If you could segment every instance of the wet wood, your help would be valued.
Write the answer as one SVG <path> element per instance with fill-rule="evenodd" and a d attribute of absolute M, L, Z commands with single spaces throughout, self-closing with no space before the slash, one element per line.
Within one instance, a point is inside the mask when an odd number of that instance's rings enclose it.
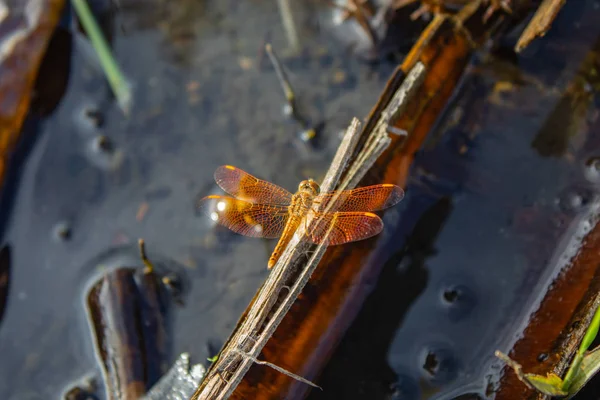
<path fill-rule="evenodd" d="M 542 301 L 539 308 L 531 317 L 530 322 L 523 332 L 523 336 L 513 347 L 510 356 L 522 365 L 524 371 L 544 375 L 548 372 L 553 372 L 559 376 L 563 376 L 584 335 L 598 305 L 595 301 L 600 290 L 600 224 L 596 223 L 592 231 L 571 246 L 578 246 L 579 250 L 572 262 L 564 266 L 566 273 L 562 274 L 554 282 Z M 523 384 L 511 370 L 505 368 L 505 373 L 500 383 L 495 399 L 540 399 L 545 398 Z M 592 218 L 600 213 L 600 206 L 596 206 L 586 217 Z M 587 224 L 589 220 L 584 219 L 578 223 Z"/>
<path fill-rule="evenodd" d="M 561 8 L 565 4 L 566 0 L 544 0 L 535 13 L 533 17 L 521 35 L 515 47 L 515 52 L 520 52 L 526 48 L 532 41 L 538 37 L 544 36 L 550 28 L 552 23 L 556 18 Z"/>
<path fill-rule="evenodd" d="M 564 251 L 571 249 L 574 253 L 573 257 L 565 262 L 557 262 L 552 267 L 562 272 L 552 281 L 539 306 L 532 314 L 518 341 L 514 344 L 509 355 L 514 360 L 521 364 L 525 372 L 545 375 L 550 371 L 562 377 L 566 372 L 573 357 L 584 335 L 598 305 L 598 293 L 600 293 L 600 224 L 597 219 L 600 212 L 600 203 L 596 200 L 585 215 L 571 224 L 572 228 L 565 231 L 572 236 Z M 579 71 L 575 76 L 558 102 L 557 107 L 567 108 L 567 112 L 554 112 L 548 118 L 549 122 L 542 127 L 540 134 L 544 133 L 551 122 L 556 128 L 559 114 L 571 121 L 570 125 L 576 127 L 569 129 L 557 129 L 567 136 L 573 135 L 574 131 L 581 130 L 586 116 L 582 109 L 587 110 L 594 97 L 586 87 L 600 87 L 600 82 L 595 71 L 600 60 L 600 39 L 596 41 L 583 61 Z M 505 368 L 499 387 L 496 399 L 540 399 L 544 397 L 521 383 L 511 369 Z M 588 133 L 587 142 L 577 156 L 584 159 L 592 152 L 596 154 L 600 147 L 597 137 L 594 133 L 600 129 L 600 120 L 596 119 L 595 123 L 587 128 Z M 586 235 L 586 227 L 591 227 Z"/>
<path fill-rule="evenodd" d="M 138 399 L 166 372 L 167 352 L 167 329 L 166 325 L 167 297 L 165 290 L 155 272 L 142 273 L 141 268 L 120 268 L 105 274 L 89 291 L 87 297 L 87 312 L 94 339 L 97 354 L 102 368 L 106 391 L 109 399 Z"/>
<path fill-rule="evenodd" d="M 59 20 L 64 4 L 64 0 L 24 0 L 11 3 L 10 7 L 3 2 L 0 6 L 0 55 L 0 118 L 0 186 L 4 182 L 9 157 L 20 136 L 20 130 L 30 105 L 32 93 L 40 64 L 48 43 Z"/>

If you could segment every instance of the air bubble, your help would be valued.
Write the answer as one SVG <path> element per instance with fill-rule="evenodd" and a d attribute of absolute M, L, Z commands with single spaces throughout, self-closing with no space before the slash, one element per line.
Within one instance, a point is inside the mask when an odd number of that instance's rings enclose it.
<path fill-rule="evenodd" d="M 445 291 L 444 290 L 443 296 L 444 300 L 449 303 L 453 303 L 457 300 L 459 296 L 459 292 L 455 289 L 449 289 Z"/>
<path fill-rule="evenodd" d="M 53 234 L 54 239 L 60 242 L 65 242 L 72 238 L 72 232 L 71 227 L 69 223 L 63 221 L 58 223 L 54 226 L 52 236 Z"/>
<path fill-rule="evenodd" d="M 592 225 L 590 221 L 589 220 L 585 220 L 581 222 L 580 227 L 581 233 L 584 235 L 590 232 L 592 228 Z"/>
<path fill-rule="evenodd" d="M 89 102 L 83 102 L 75 111 L 74 118 L 75 125 L 79 128 L 78 131 L 79 132 L 86 136 L 97 134 L 99 129 L 103 128 L 104 122 L 104 117 L 97 107 L 97 106 Z"/>
<path fill-rule="evenodd" d="M 227 205 L 217 197 L 213 197 L 207 196 L 209 198 L 200 198 L 196 200 L 195 209 L 196 215 L 201 217 L 204 222 L 206 222 L 209 227 L 212 228 L 217 225 L 220 218 L 220 212 L 224 211 Z"/>
<path fill-rule="evenodd" d="M 600 157 L 592 157 L 586 161 L 584 171 L 584 176 L 591 182 L 596 184 L 600 184 Z"/>
<path fill-rule="evenodd" d="M 433 384 L 438 385 L 446 384 L 454 380 L 458 374 L 459 365 L 457 360 L 452 351 L 448 348 L 442 345 L 431 345 L 424 348 L 419 359 L 419 363 L 422 374 L 426 379 L 430 380 Z"/>
<path fill-rule="evenodd" d="M 568 205 L 572 208 L 580 208 L 583 204 L 584 202 L 582 196 L 579 195 L 575 193 L 573 193 L 568 199 Z"/>
<path fill-rule="evenodd" d="M 123 152 L 118 148 L 112 140 L 104 135 L 98 135 L 91 140 L 86 151 L 89 161 L 101 168 L 113 171 L 119 168 L 123 162 L 124 156 Z"/>
<path fill-rule="evenodd" d="M 90 122 L 90 124 L 96 128 L 101 128 L 104 124 L 104 117 L 102 113 L 98 110 L 94 108 L 87 108 L 83 110 L 85 118 Z"/>
<path fill-rule="evenodd" d="M 453 323 L 464 318 L 471 313 L 477 303 L 476 295 L 469 287 L 463 284 L 449 284 L 441 288 L 440 299 L 443 307 L 447 310 L 449 318 Z"/>
<path fill-rule="evenodd" d="M 579 211 L 590 203 L 594 196 L 593 192 L 588 188 L 573 188 L 571 187 L 559 195 L 556 201 L 557 206 L 564 212 L 575 212 Z"/>
<path fill-rule="evenodd" d="M 293 112 L 293 109 L 291 105 L 286 103 L 282 107 L 282 112 L 284 116 L 288 117 L 292 116 Z"/>
<path fill-rule="evenodd" d="M 92 143 L 93 145 L 94 151 L 105 153 L 114 153 L 115 149 L 115 147 L 111 140 L 106 136 L 104 135 L 100 135 L 95 138 L 94 139 Z"/>

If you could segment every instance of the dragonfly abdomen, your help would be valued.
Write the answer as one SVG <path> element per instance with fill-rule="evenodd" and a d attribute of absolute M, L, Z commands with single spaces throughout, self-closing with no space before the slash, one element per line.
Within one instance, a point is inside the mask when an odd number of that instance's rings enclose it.
<path fill-rule="evenodd" d="M 293 203 L 289 210 L 289 217 L 288 221 L 280 238 L 268 262 L 268 269 L 272 268 L 278 260 L 287 245 L 290 241 L 299 225 L 302 220 L 303 216 L 298 213 L 296 208 Z"/>

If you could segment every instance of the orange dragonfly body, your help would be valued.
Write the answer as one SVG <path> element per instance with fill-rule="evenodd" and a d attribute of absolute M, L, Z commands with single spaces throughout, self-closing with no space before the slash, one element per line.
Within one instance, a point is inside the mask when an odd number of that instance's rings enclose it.
<path fill-rule="evenodd" d="M 318 244 L 324 242 L 328 245 L 336 245 L 365 239 L 380 233 L 384 226 L 381 218 L 372 212 L 390 207 L 398 203 L 404 196 L 403 190 L 394 184 L 381 184 L 343 191 L 320 193 L 319 185 L 311 179 L 302 181 L 298 187 L 298 191 L 294 194 L 274 184 L 257 178 L 236 167 L 226 165 L 217 168 L 214 175 L 216 183 L 226 192 L 235 197 L 211 195 L 201 199 L 200 207 L 212 220 L 238 233 L 246 236 L 266 238 L 280 238 L 268 262 L 268 268 L 272 268 L 293 236 L 296 230 L 312 211 L 313 215 L 307 226 L 306 235 L 311 242 Z"/>

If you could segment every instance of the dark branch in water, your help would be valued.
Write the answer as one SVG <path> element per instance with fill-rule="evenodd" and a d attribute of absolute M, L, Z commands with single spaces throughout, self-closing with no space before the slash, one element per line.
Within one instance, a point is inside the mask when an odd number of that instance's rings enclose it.
<path fill-rule="evenodd" d="M 140 257 L 145 267 L 144 269 L 144 273 L 147 274 L 151 273 L 154 271 L 154 267 L 150 260 L 148 258 L 145 249 L 145 243 L 143 239 L 139 239 L 138 242 L 139 249 L 140 253 Z"/>
<path fill-rule="evenodd" d="M 284 67 L 273 49 L 271 43 L 266 43 L 265 48 L 266 52 L 274 68 L 283 91 L 289 110 L 285 113 L 292 117 L 302 128 L 305 132 L 304 137 L 309 140 L 314 138 L 316 135 L 315 129 L 311 127 L 307 119 L 302 116 L 299 110 L 296 99 L 295 93 L 288 78 Z"/>

